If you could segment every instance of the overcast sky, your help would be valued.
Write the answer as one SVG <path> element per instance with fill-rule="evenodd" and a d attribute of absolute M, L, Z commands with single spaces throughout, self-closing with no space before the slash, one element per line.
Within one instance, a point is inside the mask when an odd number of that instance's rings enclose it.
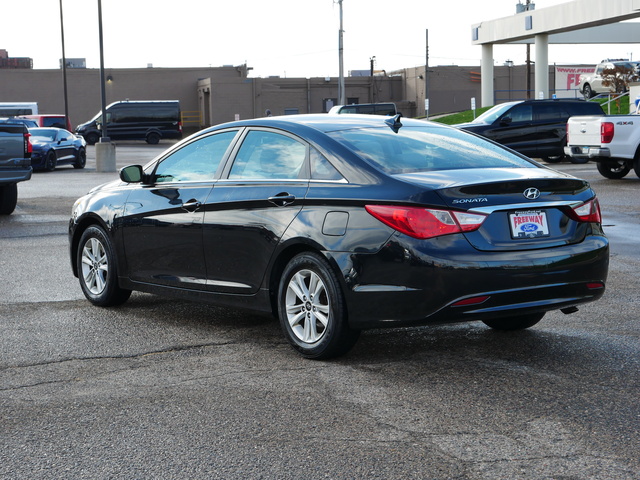
<path fill-rule="evenodd" d="M 247 64 L 254 69 L 249 76 L 313 77 L 338 75 L 338 50 L 339 6 L 336 0 L 179 0 L 172 2 L 153 0 L 102 0 L 105 68 L 180 67 L 198 67 Z M 481 47 L 471 45 L 471 25 L 487 20 L 514 15 L 518 0 L 343 0 L 345 75 L 351 70 L 369 70 L 370 57 L 376 57 L 376 69 L 388 71 L 425 64 L 427 28 L 429 30 L 429 65 L 480 65 Z M 16 0 L 2 2 L 2 26 L 0 48 L 6 49 L 11 57 L 32 57 L 35 69 L 58 68 L 62 52 L 60 28 L 60 0 Z M 66 58 L 86 58 L 88 68 L 99 68 L 98 0 L 62 0 L 66 54 Z M 604 57 L 630 57 L 633 45 L 590 46 L 585 47 L 549 45 L 549 61 L 553 64 L 597 63 Z M 493 51 L 496 65 L 512 59 L 517 65 L 525 62 L 525 46 L 496 46 Z M 535 0 L 537 10 L 559 4 L 567 0 Z M 640 52 L 632 56 L 640 60 Z"/>

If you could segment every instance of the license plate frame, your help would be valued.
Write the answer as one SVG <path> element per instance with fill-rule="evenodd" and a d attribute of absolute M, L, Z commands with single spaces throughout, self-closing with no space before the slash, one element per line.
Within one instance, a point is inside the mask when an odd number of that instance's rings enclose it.
<path fill-rule="evenodd" d="M 509 220 L 511 235 L 513 239 L 529 239 L 550 236 L 550 232 L 547 217 L 547 213 L 543 210 L 530 210 L 522 210 L 509 213 Z"/>

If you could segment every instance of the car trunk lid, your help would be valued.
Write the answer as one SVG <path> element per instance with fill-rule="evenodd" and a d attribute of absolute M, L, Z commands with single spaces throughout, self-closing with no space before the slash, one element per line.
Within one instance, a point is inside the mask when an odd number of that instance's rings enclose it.
<path fill-rule="evenodd" d="M 570 216 L 573 208 L 591 200 L 595 196 L 587 182 L 546 168 L 530 169 L 478 169 L 434 172 L 438 178 L 438 193 L 448 207 L 454 210 L 488 215 L 480 228 L 463 234 L 476 249 L 484 251 L 509 251 L 538 249 L 582 242 L 590 227 L 589 223 L 576 221 Z M 403 175 L 405 179 L 433 187 L 434 181 L 429 171 L 421 174 Z"/>

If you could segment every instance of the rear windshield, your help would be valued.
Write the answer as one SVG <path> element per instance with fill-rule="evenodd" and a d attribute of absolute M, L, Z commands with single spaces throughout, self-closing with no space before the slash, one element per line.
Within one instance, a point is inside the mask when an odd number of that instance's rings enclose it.
<path fill-rule="evenodd" d="M 454 128 L 412 127 L 404 126 L 396 134 L 389 128 L 368 128 L 328 132 L 330 136 L 350 149 L 377 168 L 388 174 L 398 174 L 418 172 L 478 168 L 532 168 L 535 164 L 495 144 Z"/>

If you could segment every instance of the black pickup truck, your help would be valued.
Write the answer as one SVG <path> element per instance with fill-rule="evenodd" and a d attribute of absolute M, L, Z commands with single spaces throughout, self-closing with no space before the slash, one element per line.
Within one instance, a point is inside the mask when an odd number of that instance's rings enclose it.
<path fill-rule="evenodd" d="M 32 174 L 31 159 L 32 146 L 29 139 L 30 135 L 26 126 L 21 123 L 12 123 L 11 119 L 1 119 L 0 124 L 0 214 L 7 215 L 13 212 L 17 203 L 17 182 L 29 180 Z"/>

